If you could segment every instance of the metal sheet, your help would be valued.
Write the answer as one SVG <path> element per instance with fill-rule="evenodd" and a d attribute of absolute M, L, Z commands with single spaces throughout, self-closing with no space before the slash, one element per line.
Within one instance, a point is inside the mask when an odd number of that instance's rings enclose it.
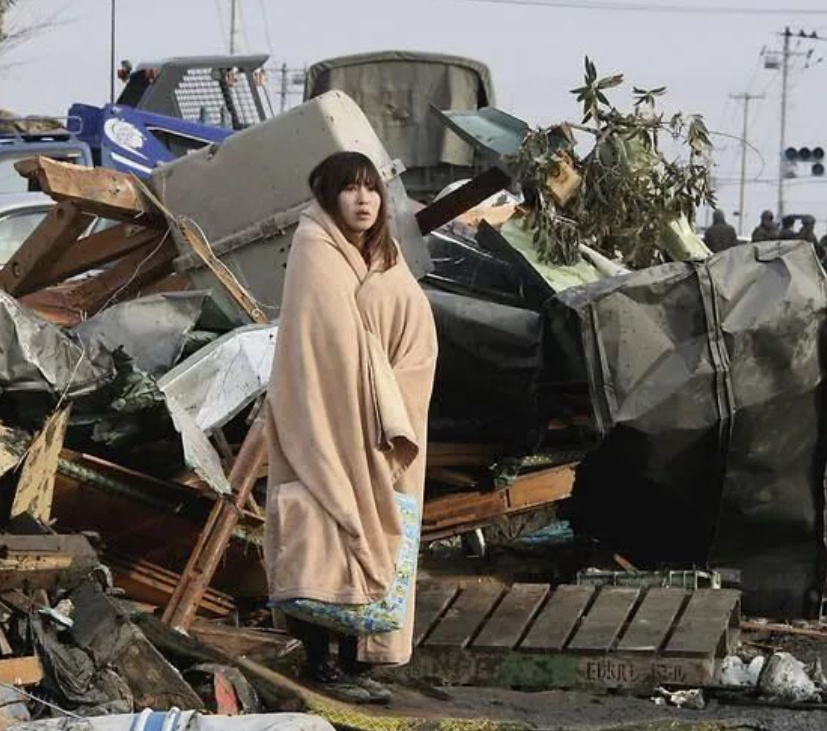
<path fill-rule="evenodd" d="M 72 397 L 93 391 L 113 378 L 115 371 L 111 356 L 95 344 L 84 346 L 57 327 L 41 319 L 5 292 L 0 291 L 0 342 L 4 343 L 0 351 L 0 387 L 10 391 L 50 391 Z"/>
<path fill-rule="evenodd" d="M 220 457 L 207 436 L 187 411 L 181 407 L 173 397 L 167 397 L 167 406 L 175 427 L 181 436 L 185 462 L 200 477 L 217 493 L 223 495 L 230 495 L 232 491 L 223 468 Z"/>
<path fill-rule="evenodd" d="M 73 331 L 86 346 L 94 342 L 110 352 L 121 348 L 134 361 L 136 368 L 146 373 L 155 374 L 166 372 L 179 357 L 187 335 L 194 327 L 201 314 L 204 302 L 209 293 L 205 291 L 158 294 L 111 306 L 77 326 Z"/>
<path fill-rule="evenodd" d="M 507 156 L 516 153 L 529 129 L 528 123 L 494 107 L 485 107 L 476 111 L 433 110 L 446 126 L 472 145 L 496 156 Z"/>
<path fill-rule="evenodd" d="M 168 399 L 172 398 L 202 431 L 209 432 L 225 424 L 266 390 L 272 367 L 278 325 L 271 324 L 266 326 L 253 325 L 240 328 L 225 335 L 204 347 L 159 379 L 158 386 Z"/>

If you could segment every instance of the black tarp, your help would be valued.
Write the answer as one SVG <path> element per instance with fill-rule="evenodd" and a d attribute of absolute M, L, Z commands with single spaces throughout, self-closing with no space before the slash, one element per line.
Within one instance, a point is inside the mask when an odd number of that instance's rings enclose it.
<path fill-rule="evenodd" d="M 440 349 L 429 419 L 431 439 L 452 441 L 481 441 L 502 443 L 517 451 L 532 451 L 541 436 L 540 389 L 543 366 L 543 322 L 540 313 L 427 287 L 426 292 L 434 313 Z"/>
<path fill-rule="evenodd" d="M 581 463 L 570 508 L 575 529 L 603 540 L 640 565 L 685 564 L 726 566 L 741 569 L 747 611 L 776 616 L 801 616 L 815 612 L 824 584 L 824 470 L 821 385 L 825 368 L 821 350 L 827 298 L 824 273 L 810 244 L 792 241 L 737 246 L 702 263 L 665 265 L 562 292 L 549 316 L 555 321 L 579 323 L 594 413 L 604 439 Z"/>

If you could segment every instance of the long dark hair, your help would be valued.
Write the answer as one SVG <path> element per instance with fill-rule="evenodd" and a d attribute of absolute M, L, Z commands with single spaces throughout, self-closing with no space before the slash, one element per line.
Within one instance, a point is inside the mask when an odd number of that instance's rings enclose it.
<path fill-rule="evenodd" d="M 397 250 L 389 229 L 387 211 L 387 198 L 385 188 L 380 175 L 374 164 L 367 156 L 357 152 L 339 152 L 331 155 L 314 168 L 309 177 L 309 184 L 315 198 L 344 234 L 346 230 L 340 211 L 338 199 L 340 193 L 350 185 L 365 185 L 377 191 L 380 197 L 380 206 L 376 222 L 365 234 L 361 253 L 369 267 L 375 261 L 381 261 L 385 269 L 389 269 L 397 263 Z"/>

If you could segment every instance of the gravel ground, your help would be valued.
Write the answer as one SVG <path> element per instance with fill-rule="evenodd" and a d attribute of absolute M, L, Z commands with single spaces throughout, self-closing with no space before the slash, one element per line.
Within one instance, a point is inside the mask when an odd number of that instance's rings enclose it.
<path fill-rule="evenodd" d="M 658 706 L 646 699 L 617 695 L 599 695 L 569 691 L 551 691 L 539 693 L 526 693 L 490 688 L 456 688 L 444 689 L 449 699 L 437 700 L 409 691 L 399 691 L 393 709 L 410 713 L 421 710 L 423 715 L 462 718 L 488 718 L 506 724 L 514 724 L 542 731 L 595 731 L 604 729 L 662 731 L 715 731 L 719 729 L 754 729 L 764 731 L 824 731 L 827 727 L 827 710 L 792 710 L 723 705 L 712 700 L 703 712 Z"/>

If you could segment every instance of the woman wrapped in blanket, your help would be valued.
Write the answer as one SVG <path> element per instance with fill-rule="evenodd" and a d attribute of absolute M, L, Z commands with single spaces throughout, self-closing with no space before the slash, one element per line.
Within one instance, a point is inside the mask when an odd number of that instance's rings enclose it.
<path fill-rule="evenodd" d="M 430 306 L 389 232 L 385 189 L 375 165 L 363 154 L 342 151 L 326 159 L 309 175 L 315 202 L 303 213 L 290 250 L 266 415 L 269 461 L 265 561 L 272 602 L 302 598 L 339 605 L 367 605 L 386 596 L 394 579 L 404 525 L 394 494 L 413 496 L 421 506 L 424 487 L 427 414 L 433 382 L 437 350 L 435 326 Z M 339 637 L 338 664 L 332 661 L 329 649 L 332 632 L 319 625 L 288 615 L 288 630 L 303 642 L 306 655 L 304 678 L 334 696 L 350 702 L 388 702 L 391 692 L 369 675 L 373 665 L 404 665 L 412 652 L 414 575 L 401 629 L 381 634 Z"/>

